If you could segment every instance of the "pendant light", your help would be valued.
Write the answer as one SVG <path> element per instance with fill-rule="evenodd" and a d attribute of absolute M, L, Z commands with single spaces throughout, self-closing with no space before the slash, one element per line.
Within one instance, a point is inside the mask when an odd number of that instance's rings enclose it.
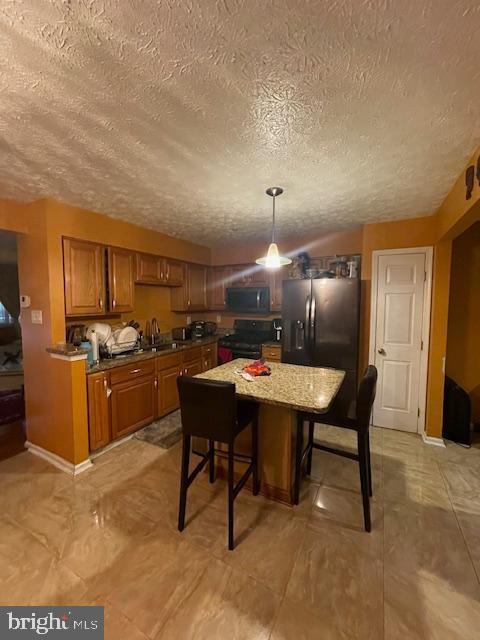
<path fill-rule="evenodd" d="M 267 256 L 256 259 L 256 263 L 265 267 L 273 269 L 292 263 L 292 260 L 279 254 L 278 247 L 275 241 L 275 198 L 283 193 L 283 189 L 280 187 L 271 187 L 266 190 L 267 195 L 271 196 L 273 200 L 272 242 L 269 246 Z"/>

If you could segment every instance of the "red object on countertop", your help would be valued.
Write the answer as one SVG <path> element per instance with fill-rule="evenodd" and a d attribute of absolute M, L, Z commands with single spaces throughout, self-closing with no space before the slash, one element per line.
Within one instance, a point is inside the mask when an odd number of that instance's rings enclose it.
<path fill-rule="evenodd" d="M 271 373 L 271 368 L 265 364 L 265 359 L 261 358 L 248 365 L 243 368 L 243 372 L 250 374 L 252 376 L 269 376 Z"/>

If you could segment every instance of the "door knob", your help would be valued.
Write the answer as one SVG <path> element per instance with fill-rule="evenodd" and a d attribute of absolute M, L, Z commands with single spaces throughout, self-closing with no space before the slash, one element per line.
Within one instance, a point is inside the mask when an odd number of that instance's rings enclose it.
<path fill-rule="evenodd" d="M 379 348 L 378 351 L 378 353 L 382 355 L 386 355 L 385 349 L 383 348 Z"/>

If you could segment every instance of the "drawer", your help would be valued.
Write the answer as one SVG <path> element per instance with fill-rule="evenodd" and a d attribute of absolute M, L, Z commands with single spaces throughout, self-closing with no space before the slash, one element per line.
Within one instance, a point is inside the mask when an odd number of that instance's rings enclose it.
<path fill-rule="evenodd" d="M 140 377 L 148 375 L 155 375 L 155 361 L 153 358 L 146 361 L 136 362 L 132 363 L 129 365 L 116 368 L 111 370 L 110 375 L 110 383 L 113 385 L 131 380 L 134 380 Z"/>
<path fill-rule="evenodd" d="M 157 365 L 157 371 L 159 371 L 175 367 L 181 367 L 182 353 L 173 353 L 165 356 L 157 357 L 156 361 Z"/>
<path fill-rule="evenodd" d="M 186 363 L 201 359 L 202 355 L 202 348 L 200 347 L 195 347 L 183 352 L 183 362 Z"/>
<path fill-rule="evenodd" d="M 216 350 L 216 344 L 211 344 L 203 346 L 202 347 L 202 355 L 203 357 L 210 356 L 214 354 Z"/>
<path fill-rule="evenodd" d="M 282 353 L 281 351 L 281 347 L 271 346 L 262 346 L 262 357 L 266 358 L 267 360 L 271 360 L 280 362 Z"/>

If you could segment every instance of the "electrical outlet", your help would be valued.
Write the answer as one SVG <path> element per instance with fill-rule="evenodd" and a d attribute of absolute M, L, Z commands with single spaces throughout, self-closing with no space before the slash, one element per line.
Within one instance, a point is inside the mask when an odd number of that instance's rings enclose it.
<path fill-rule="evenodd" d="M 216 318 L 216 322 L 219 323 L 220 323 L 222 318 L 221 315 L 217 315 Z"/>
<path fill-rule="evenodd" d="M 23 295 L 20 295 L 20 307 L 22 308 L 26 308 L 30 307 L 31 301 L 30 296 L 21 294 Z"/>
<path fill-rule="evenodd" d="M 31 313 L 31 320 L 32 324 L 43 324 L 43 315 L 41 310 L 32 310 Z"/>

